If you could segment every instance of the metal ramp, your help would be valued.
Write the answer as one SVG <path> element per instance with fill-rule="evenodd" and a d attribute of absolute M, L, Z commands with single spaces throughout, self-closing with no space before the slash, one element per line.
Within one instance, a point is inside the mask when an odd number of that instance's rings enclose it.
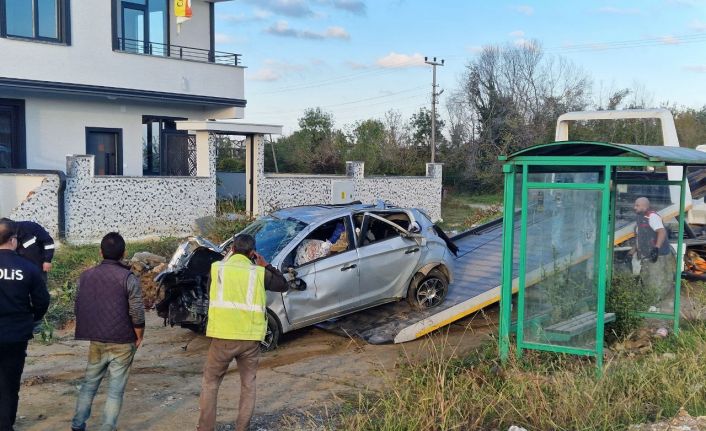
<path fill-rule="evenodd" d="M 500 301 L 502 249 L 502 219 L 497 219 L 451 238 L 460 249 L 453 268 L 454 280 L 450 285 L 446 300 L 441 304 L 433 309 L 422 311 L 413 310 L 405 300 L 380 306 L 316 325 L 320 328 L 347 336 L 357 336 L 372 344 L 400 343 L 413 340 Z M 619 245 L 632 237 L 634 224 L 624 220 L 616 220 L 615 245 Z M 533 270 L 526 275 L 526 285 L 532 285 L 541 279 L 541 270 L 535 262 Z M 678 205 L 672 205 L 657 212 L 666 220 L 676 217 L 680 211 Z M 574 264 L 584 260 L 588 256 L 574 256 L 569 264 Z M 513 279 L 513 293 L 517 290 L 518 279 Z"/>

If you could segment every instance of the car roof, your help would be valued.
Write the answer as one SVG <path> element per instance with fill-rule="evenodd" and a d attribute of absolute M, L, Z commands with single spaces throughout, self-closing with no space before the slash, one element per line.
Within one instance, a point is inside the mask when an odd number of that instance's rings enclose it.
<path fill-rule="evenodd" d="M 273 212 L 272 216 L 283 219 L 290 218 L 302 221 L 308 224 L 324 219 L 333 218 L 337 216 L 343 216 L 355 211 L 375 209 L 383 209 L 373 204 L 363 204 L 359 202 L 355 202 L 350 204 L 336 205 L 311 205 L 290 207 Z M 405 210 L 402 208 L 398 208 L 387 206 L 384 209 L 396 209 Z"/>

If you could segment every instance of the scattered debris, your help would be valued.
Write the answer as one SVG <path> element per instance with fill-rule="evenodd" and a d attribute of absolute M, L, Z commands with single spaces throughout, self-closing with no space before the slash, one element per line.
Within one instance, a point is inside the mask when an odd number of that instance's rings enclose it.
<path fill-rule="evenodd" d="M 693 417 L 683 408 L 677 413 L 676 417 L 668 421 L 665 421 L 652 424 L 644 424 L 634 425 L 629 428 L 629 431 L 673 431 L 677 430 L 682 431 L 706 431 L 706 416 Z"/>
<path fill-rule="evenodd" d="M 159 300 L 159 286 L 154 280 L 156 276 L 167 268 L 166 258 L 149 252 L 138 252 L 130 259 L 129 264 L 133 273 L 140 279 L 145 307 L 149 309 L 154 308 L 154 304 Z"/>

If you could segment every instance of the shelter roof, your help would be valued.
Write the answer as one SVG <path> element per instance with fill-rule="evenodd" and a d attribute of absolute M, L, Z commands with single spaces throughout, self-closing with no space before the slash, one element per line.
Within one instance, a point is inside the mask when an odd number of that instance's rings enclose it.
<path fill-rule="evenodd" d="M 706 165 L 706 152 L 695 150 L 690 148 L 623 144 L 616 143 L 581 141 L 563 141 L 537 145 L 519 151 L 500 160 L 511 161 L 519 157 L 609 157 L 641 157 L 647 162 L 663 162 L 668 165 L 687 165 L 691 166 Z"/>

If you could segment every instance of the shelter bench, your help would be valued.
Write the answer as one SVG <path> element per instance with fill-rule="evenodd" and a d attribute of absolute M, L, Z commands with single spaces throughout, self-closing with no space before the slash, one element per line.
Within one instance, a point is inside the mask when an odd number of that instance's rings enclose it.
<path fill-rule="evenodd" d="M 572 318 L 547 327 L 544 329 L 546 337 L 552 341 L 567 341 L 591 329 L 596 327 L 597 316 L 595 312 L 587 312 Z M 607 323 L 615 321 L 615 313 L 604 313 L 604 323 Z"/>

